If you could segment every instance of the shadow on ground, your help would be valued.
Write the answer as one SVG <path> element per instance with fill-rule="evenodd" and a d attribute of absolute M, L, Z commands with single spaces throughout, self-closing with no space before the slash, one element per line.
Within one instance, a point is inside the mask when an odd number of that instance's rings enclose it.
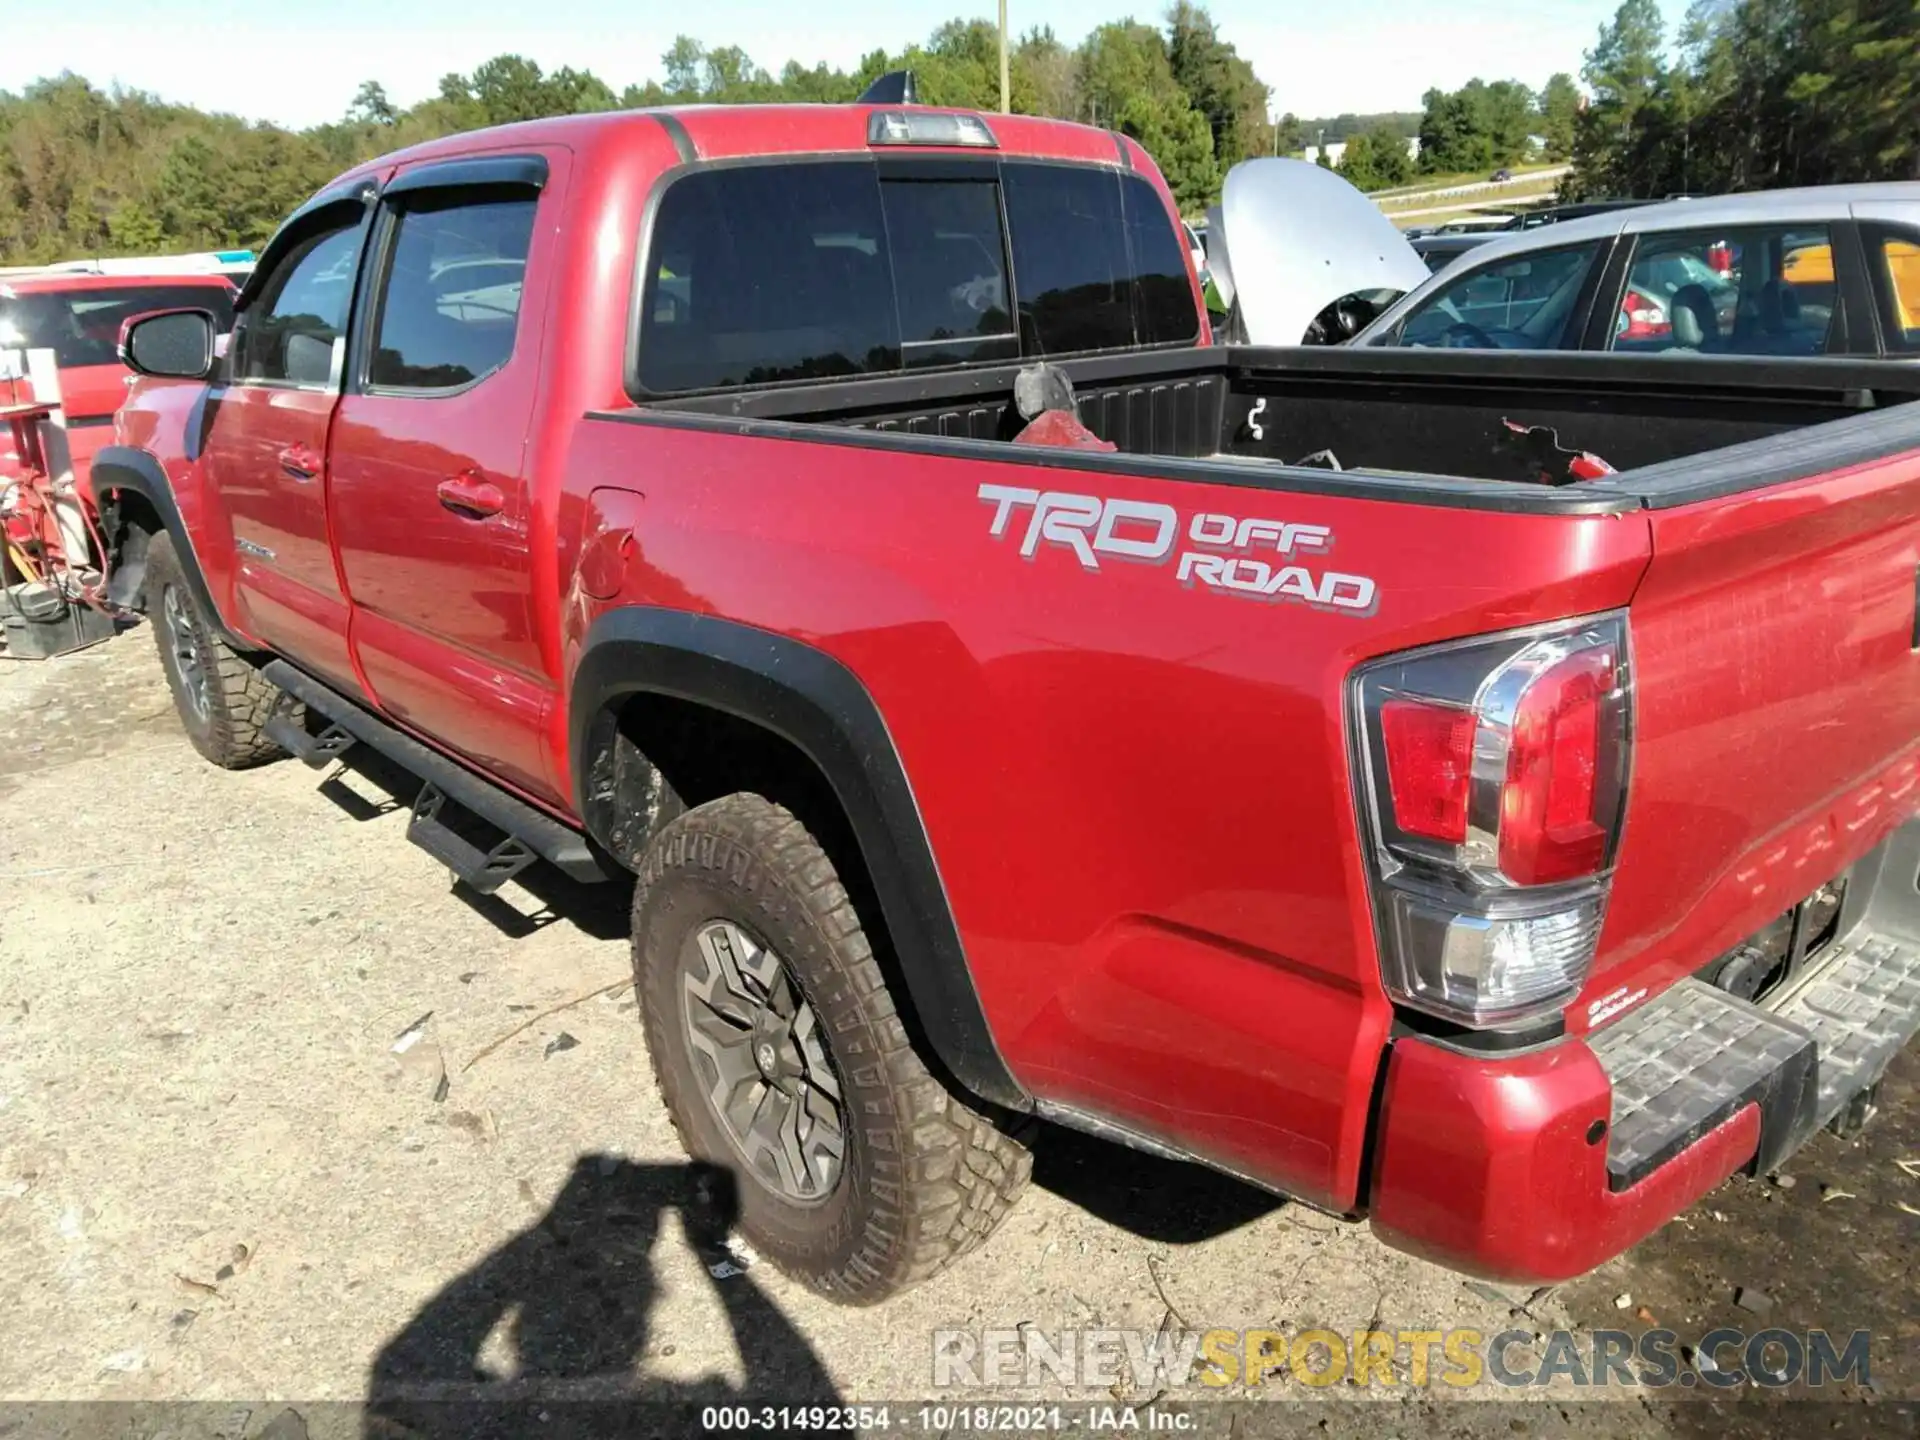
<path fill-rule="evenodd" d="M 536 863 L 516 875 L 514 884 L 538 900 L 540 908 L 530 913 L 515 907 L 499 894 L 484 894 L 456 881 L 451 893 L 511 939 L 522 939 L 562 919 L 596 940 L 623 939 L 628 933 L 632 886 L 630 877 L 619 876 L 594 885 L 575 881 L 551 865 Z M 423 784 L 417 775 L 363 743 L 347 750 L 319 785 L 318 792 L 355 821 L 366 822 L 409 811 Z M 467 836 L 486 847 L 499 838 L 498 833 L 477 827 Z M 460 831 L 469 829 L 450 806 L 441 817 Z M 379 793 L 378 799 L 370 799 L 346 780 L 351 776 Z"/>
<path fill-rule="evenodd" d="M 366 1436 L 460 1436 L 698 1434 L 703 1407 L 734 1404 L 832 1405 L 838 1402 L 831 1380 L 811 1347 L 749 1275 L 732 1269 L 722 1244 L 737 1211 L 732 1176 L 710 1165 L 640 1163 L 583 1155 L 549 1211 L 433 1296 L 381 1350 L 370 1367 Z M 676 1210 L 721 1308 L 746 1376 L 738 1386 L 718 1377 L 677 1382 L 646 1376 L 646 1359 L 675 1353 L 653 1333 L 652 1313 L 659 1289 L 655 1258 L 667 1210 Z M 725 1369 L 731 1355 L 687 1356 L 678 1368 Z M 504 1349 L 507 1375 L 488 1368 Z"/>
<path fill-rule="evenodd" d="M 1060 1126 L 1042 1125 L 1034 1139 L 1034 1182 L 1109 1224 L 1156 1243 L 1196 1244 L 1242 1227 L 1287 1203 L 1280 1197 L 1201 1165 L 1160 1158 Z"/>
<path fill-rule="evenodd" d="M 1042 1125 L 1034 1138 L 1036 1183 L 1110 1224 L 1157 1243 L 1193 1244 L 1242 1227 L 1284 1203 L 1280 1198 L 1202 1166 L 1159 1158 L 1058 1126 Z M 516 877 L 515 883 L 540 901 L 541 909 L 529 915 L 497 895 L 482 894 L 456 882 L 452 893 L 510 938 L 522 938 L 549 924 L 565 921 L 598 940 L 624 938 L 628 933 L 632 883 L 623 877 L 600 884 L 581 884 L 548 865 L 535 864 Z M 355 820 L 367 821 L 409 810 L 422 784 L 416 775 L 369 747 L 361 744 L 347 751 L 320 786 L 320 792 Z M 347 772 L 385 797 L 374 802 L 345 781 Z"/>

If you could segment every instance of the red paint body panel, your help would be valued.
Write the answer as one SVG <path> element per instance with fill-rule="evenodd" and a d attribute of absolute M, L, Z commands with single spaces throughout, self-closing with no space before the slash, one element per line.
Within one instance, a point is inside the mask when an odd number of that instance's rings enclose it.
<path fill-rule="evenodd" d="M 1617 1193 L 1608 1190 L 1605 1140 L 1589 1143 L 1591 1127 L 1609 1118 L 1611 1094 L 1606 1073 L 1583 1041 L 1570 1040 L 1522 1056 L 1491 1059 L 1464 1055 L 1424 1041 L 1403 1038 L 1393 1048 L 1383 1102 L 1369 1223 L 1377 1236 L 1402 1249 L 1490 1278 L 1534 1283 L 1557 1282 L 1583 1273 L 1628 1248 L 1703 1196 L 1751 1158 L 1760 1138 L 1759 1110 L 1749 1105 L 1637 1185 Z"/>
<path fill-rule="evenodd" d="M 913 787 L 989 1020 L 1009 1066 L 1035 1092 L 1090 1106 L 1153 1134 L 1219 1142 L 1244 1171 L 1337 1209 L 1354 1203 L 1368 1095 L 1387 1023 L 1358 853 L 1342 716 L 1345 677 L 1360 660 L 1426 641 L 1624 605 L 1648 560 L 1642 519 L 1525 516 L 1440 508 L 1420 512 L 1416 545 L 1401 504 L 1099 476 L 1098 489 L 1118 499 L 1165 499 L 1185 514 L 1205 511 L 1330 526 L 1339 566 L 1384 577 L 1378 612 L 1368 618 L 1244 600 L 1178 584 L 1173 568 L 1111 563 L 1092 575 L 1056 546 L 1023 561 L 1015 534 L 993 539 L 981 484 L 1032 484 L 1023 465 L 599 422 L 582 425 L 569 462 L 570 487 L 616 487 L 623 476 L 648 473 L 644 504 L 629 506 L 636 552 L 618 601 L 697 610 L 802 638 L 836 656 L 863 681 L 884 716 Z M 1454 557 L 1468 549 L 1487 558 L 1464 578 Z M 594 611 L 582 606 L 570 638 L 576 645 Z"/>
<path fill-rule="evenodd" d="M 1617 876 L 1587 1001 L 1644 988 L 1653 993 L 1749 936 L 1865 854 L 1914 810 L 1915 757 L 1920 755 L 1920 667 L 1912 650 L 1920 550 L 1920 455 L 1909 455 L 1757 494 L 1652 514 L 1654 561 L 1631 607 L 1632 644 L 1637 693 L 1633 771 Z M 1569 1017 L 1584 1029 L 1585 1008 Z"/>
<path fill-rule="evenodd" d="M 513 786 L 554 803 L 565 793 L 543 756 L 543 723 L 553 700 L 553 682 L 534 628 L 529 527 L 532 499 L 527 445 L 547 331 L 548 297 L 560 243 L 560 215 L 568 199 L 569 151 L 549 145 L 538 150 L 549 166 L 529 250 L 512 355 L 505 365 L 456 394 L 350 393 L 340 399 L 331 440 L 328 504 L 339 566 L 354 604 L 353 648 L 370 693 L 391 716 L 457 750 Z M 503 500 L 499 513 L 481 516 L 443 504 L 441 485 L 491 486 Z"/>
<path fill-rule="evenodd" d="M 244 631 L 282 653 L 299 656 L 316 674 L 357 689 L 359 683 L 348 648 L 349 609 L 330 537 L 326 502 L 328 436 L 338 397 L 331 392 L 269 386 L 231 386 L 218 399 L 218 414 L 208 433 L 200 471 L 219 508 L 229 516 L 238 550 L 234 575 L 236 615 Z M 287 460 L 318 466 L 304 478 L 287 469 Z"/>
<path fill-rule="evenodd" d="M 225 392 L 208 455 L 193 454 L 198 391 L 141 384 L 120 417 L 119 440 L 161 457 L 217 606 L 239 634 L 371 695 L 392 718 L 557 815 L 572 807 L 569 687 L 589 625 L 613 606 L 662 606 L 768 630 L 826 651 L 865 686 L 901 759 L 997 1048 L 1037 1098 L 1108 1119 L 1335 1210 L 1371 1205 L 1377 1230 L 1396 1244 L 1495 1276 L 1559 1279 L 1605 1259 L 1696 1199 L 1754 1151 L 1758 1119 L 1744 1112 L 1630 1191 L 1611 1195 L 1589 1125 L 1609 1112 L 1607 1078 L 1581 1040 L 1492 1060 L 1390 1035 L 1348 758 L 1346 686 L 1356 664 L 1415 646 L 1626 607 L 1634 653 L 1638 734 L 1618 874 L 1590 1000 L 1630 983 L 1658 988 L 1789 906 L 1912 809 L 1915 672 L 1909 645 L 1920 490 L 1916 458 L 1672 511 L 1591 516 L 1526 514 L 1037 466 L 1046 453 L 1008 447 L 991 458 L 592 418 L 625 407 L 622 366 L 647 199 L 683 159 L 659 117 L 631 114 L 548 121 L 437 141 L 360 171 L 466 154 L 541 149 L 551 162 L 513 361 L 459 397 L 348 396 L 328 437 L 318 417 Z M 1257 601 L 1178 581 L 1175 565 L 1084 564 L 1058 544 L 1022 559 L 1019 527 L 996 538 L 982 485 L 1065 490 L 1198 512 L 1329 527 L 1334 547 L 1313 566 L 1375 579 L 1378 603 L 1363 613 Z M 678 113 L 702 157 L 865 152 L 867 112 L 856 107 L 711 107 Z M 992 116 L 1003 153 L 1133 166 L 1171 198 L 1140 147 L 1083 126 Z M 330 447 L 323 504 L 261 479 L 260 460 L 295 437 Z M 435 487 L 470 470 L 503 493 L 497 516 L 451 517 Z M 235 551 L 236 534 L 292 558 L 271 581 Z"/>

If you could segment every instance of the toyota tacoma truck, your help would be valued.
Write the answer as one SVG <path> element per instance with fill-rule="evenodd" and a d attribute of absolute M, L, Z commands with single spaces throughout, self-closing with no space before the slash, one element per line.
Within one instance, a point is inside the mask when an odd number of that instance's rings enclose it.
<path fill-rule="evenodd" d="M 121 338 L 137 383 L 92 471 L 123 604 L 146 611 L 188 736 L 219 767 L 370 746 L 419 776 L 408 836 L 480 891 L 542 862 L 584 881 L 631 877 L 635 983 L 658 1088 L 689 1152 L 737 1172 L 744 1235 L 802 1281 L 852 1303 L 880 1300 L 982 1243 L 1026 1183 L 1039 1120 L 1210 1166 L 1372 1227 L 1388 1243 L 1485 1277 L 1553 1282 L 1606 1261 L 1739 1172 L 1768 1172 L 1819 1128 L 1864 1123 L 1884 1069 L 1920 1023 L 1920 375 L 1875 362 L 1262 348 L 1214 343 L 1168 187 L 1134 140 L 1072 123 L 899 105 L 672 108 L 547 120 L 435 141 L 355 168 L 287 219 L 240 295 L 229 345 L 191 309 L 134 319 Z"/>

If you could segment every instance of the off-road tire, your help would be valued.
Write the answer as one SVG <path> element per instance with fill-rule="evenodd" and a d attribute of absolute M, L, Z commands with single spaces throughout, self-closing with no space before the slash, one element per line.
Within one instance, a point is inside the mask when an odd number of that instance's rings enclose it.
<path fill-rule="evenodd" d="M 656 1081 L 682 1143 L 694 1158 L 726 1167 L 738 1176 L 738 1230 L 754 1248 L 796 1279 L 842 1304 L 873 1304 L 930 1277 L 981 1244 L 1003 1219 L 1031 1176 L 1031 1155 L 1021 1142 L 946 1087 L 916 1054 L 858 917 L 831 859 L 794 815 L 758 795 L 741 793 L 698 806 L 665 825 L 641 856 L 634 900 L 632 950 L 637 994 Z M 683 1014 L 683 949 L 701 926 L 728 920 L 777 953 L 816 1017 L 844 1104 L 846 1150 L 831 1192 L 814 1204 L 800 1204 L 749 1171 L 706 1092 Z"/>
<path fill-rule="evenodd" d="M 193 596 L 170 534 L 154 534 L 148 547 L 143 587 L 147 617 L 182 725 L 195 749 L 207 760 L 227 770 L 248 768 L 283 756 L 287 752 L 263 735 L 263 728 L 283 693 L 215 634 Z M 195 702 L 188 666 L 179 653 L 182 644 L 191 649 L 205 683 L 205 712 Z M 177 598 L 178 609 L 170 611 L 170 596 Z M 297 709 L 291 712 L 296 722 L 302 717 Z"/>

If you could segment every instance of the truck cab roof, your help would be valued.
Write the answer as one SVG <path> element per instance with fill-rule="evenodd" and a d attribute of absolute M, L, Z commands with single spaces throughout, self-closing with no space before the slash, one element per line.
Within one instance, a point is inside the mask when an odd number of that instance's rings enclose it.
<path fill-rule="evenodd" d="M 926 106 L 774 104 L 770 105 L 694 105 L 567 116 L 510 124 L 439 139 L 383 156 L 344 173 L 334 185 L 380 175 L 397 166 L 524 145 L 557 145 L 605 154 L 633 147 L 650 149 L 666 139 L 684 162 L 792 155 L 857 154 L 882 149 L 997 154 L 1152 169 L 1152 163 L 1138 143 L 1115 132 L 1069 121 Z M 875 115 L 963 115 L 985 127 L 992 145 L 875 144 L 871 136 Z"/>

